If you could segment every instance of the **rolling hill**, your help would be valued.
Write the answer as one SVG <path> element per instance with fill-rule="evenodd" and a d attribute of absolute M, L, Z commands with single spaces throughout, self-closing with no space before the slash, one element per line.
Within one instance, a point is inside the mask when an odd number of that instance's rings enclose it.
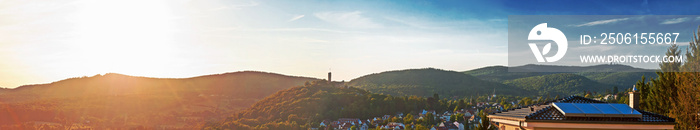
<path fill-rule="evenodd" d="M 535 72 L 508 72 L 509 67 L 501 66 L 488 66 L 490 67 L 485 67 L 467 71 L 463 72 L 466 74 L 474 76 L 479 78 L 479 79 L 491 81 L 500 82 L 507 80 L 509 80 L 526 77 L 537 76 L 545 75 L 549 74 L 553 74 L 555 73 Z"/>
<path fill-rule="evenodd" d="M 516 79 L 529 77 L 563 73 L 574 74 L 579 75 L 599 83 L 604 84 L 623 87 L 630 86 L 635 83 L 643 76 L 650 78 L 654 78 L 657 76 L 653 70 L 635 68 L 624 65 L 604 65 L 586 66 L 582 67 L 578 66 L 562 66 L 540 65 L 526 65 L 522 66 L 511 67 L 499 66 L 492 66 L 466 71 L 463 73 L 478 77 L 481 79 L 498 82 L 502 82 Z M 509 68 L 515 71 L 531 71 L 529 72 L 508 72 Z M 619 71 L 625 71 L 623 72 L 617 72 Z"/>
<path fill-rule="evenodd" d="M 414 69 L 391 71 L 366 75 L 352 80 L 347 85 L 365 89 L 371 92 L 395 95 L 406 95 L 429 96 L 436 93 L 450 97 L 453 96 L 470 96 L 490 94 L 496 89 L 497 94 L 502 95 L 525 96 L 548 95 L 566 95 L 581 94 L 584 92 L 604 92 L 611 89 L 614 85 L 620 88 L 625 88 L 634 84 L 643 76 L 655 78 L 656 74 L 651 70 L 641 69 L 623 65 L 607 65 L 585 66 L 583 67 L 575 66 L 524 65 L 516 67 L 492 66 L 461 72 L 463 73 L 429 68 L 425 69 Z M 520 70 L 527 70 L 536 72 L 509 72 L 509 69 Z M 552 71 L 554 70 L 567 70 L 562 72 Z M 626 72 L 614 72 L 618 70 Z"/>
<path fill-rule="evenodd" d="M 80 128 L 92 129 L 198 129 L 204 122 L 221 120 L 225 116 L 246 108 L 261 99 L 282 90 L 301 85 L 309 81 L 315 81 L 319 79 L 281 75 L 272 73 L 249 71 L 237 72 L 178 79 L 170 78 L 158 78 L 138 77 L 112 73 L 87 77 L 72 78 L 47 84 L 27 85 L 7 90 L 0 95 L 0 116 L 0 129 L 16 129 L 37 124 L 58 124 L 60 129 L 76 126 Z"/>
<path fill-rule="evenodd" d="M 392 71 L 385 72 L 367 75 L 352 80 L 347 84 L 365 89 L 371 92 L 395 95 L 406 95 L 429 96 L 435 93 L 449 97 L 454 96 L 466 96 L 482 94 L 489 94 L 493 93 L 494 89 L 500 94 L 511 95 L 525 95 L 529 94 L 526 90 L 495 82 L 485 81 L 475 77 L 458 72 L 429 68 L 425 69 L 415 69 Z"/>
<path fill-rule="evenodd" d="M 548 95 L 552 96 L 557 95 L 568 95 L 581 94 L 588 91 L 595 92 L 603 92 L 607 89 L 611 89 L 612 85 L 602 84 L 594 81 L 582 76 L 574 74 L 564 73 L 560 73 L 558 74 L 554 74 L 538 76 L 533 76 L 504 81 L 504 84 L 512 86 L 516 86 L 530 91 L 537 92 L 537 95 Z"/>
<path fill-rule="evenodd" d="M 372 93 L 365 90 L 352 87 L 334 87 L 323 81 L 320 81 L 280 91 L 256 103 L 251 107 L 229 117 L 222 121 L 207 124 L 203 129 L 278 129 L 301 130 L 319 126 L 319 122 L 326 120 L 336 120 L 340 118 L 347 118 L 370 119 L 374 117 L 380 117 L 387 114 L 394 114 L 398 112 L 408 113 L 411 112 L 415 113 L 425 109 L 438 109 L 436 108 L 428 108 L 429 106 L 440 107 L 436 100 L 432 100 L 421 97 L 414 96 L 408 97 L 396 97 L 387 95 Z"/>
<path fill-rule="evenodd" d="M 294 86 L 303 84 L 308 81 L 321 80 L 313 78 L 289 76 L 271 73 L 251 71 L 236 72 L 187 78 L 160 78 L 138 77 L 114 73 L 110 73 L 88 77 L 71 78 L 47 84 L 29 85 L 21 86 L 10 90 L 8 94 L 30 95 L 38 98 L 45 97 L 74 97 L 94 95 L 131 95 L 154 94 L 164 94 L 184 96 L 213 95 L 224 95 L 239 98 L 263 98 L 278 91 Z"/>

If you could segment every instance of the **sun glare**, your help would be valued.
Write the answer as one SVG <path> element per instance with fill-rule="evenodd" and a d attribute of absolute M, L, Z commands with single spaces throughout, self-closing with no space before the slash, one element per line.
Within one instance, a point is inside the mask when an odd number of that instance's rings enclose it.
<path fill-rule="evenodd" d="M 146 1 L 134 0 L 104 1 L 98 1 L 88 0 L 79 3 L 78 9 L 74 14 L 72 18 L 76 29 L 70 34 L 73 38 L 67 41 L 74 50 L 70 52 L 76 61 L 84 63 L 82 66 L 83 73 L 99 73 L 112 72 L 139 75 L 164 75 L 163 72 L 173 71 L 175 68 L 169 68 L 177 58 L 175 53 L 179 50 L 173 39 L 178 28 L 175 22 L 175 16 L 166 1 L 144 0 Z"/>

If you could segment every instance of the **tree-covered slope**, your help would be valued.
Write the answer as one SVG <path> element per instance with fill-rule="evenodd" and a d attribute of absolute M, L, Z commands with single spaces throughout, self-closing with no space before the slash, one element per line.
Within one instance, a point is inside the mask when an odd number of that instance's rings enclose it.
<path fill-rule="evenodd" d="M 484 80 L 500 82 L 507 80 L 509 80 L 526 77 L 537 76 L 551 74 L 553 73 L 535 72 L 508 72 L 509 67 L 501 66 L 488 66 L 490 67 L 485 67 L 472 70 L 466 71 L 463 73 L 477 77 L 480 79 Z"/>
<path fill-rule="evenodd" d="M 339 118 L 352 118 L 367 119 L 397 112 L 416 112 L 426 108 L 428 102 L 425 98 L 413 96 L 411 97 L 395 97 L 386 95 L 371 93 L 365 90 L 351 87 L 335 87 L 330 85 L 324 81 L 319 81 L 300 86 L 280 91 L 256 103 L 251 107 L 222 121 L 208 124 L 205 129 L 305 129 L 312 127 L 317 127 L 322 120 L 336 120 Z"/>
<path fill-rule="evenodd" d="M 654 78 L 656 75 L 654 70 L 641 69 L 623 65 L 609 65 L 583 66 L 562 66 L 540 65 L 526 65 L 522 66 L 511 67 L 501 66 L 492 66 L 466 71 L 463 73 L 477 77 L 483 80 L 501 82 L 514 79 L 553 74 L 566 73 L 580 75 L 599 83 L 618 86 L 630 86 L 637 82 L 637 80 L 643 76 Z M 509 68 L 512 71 L 529 71 L 527 72 L 509 72 Z"/>
<path fill-rule="evenodd" d="M 7 94 L 20 96 L 51 97 L 77 97 L 89 95 L 104 95 L 108 96 L 121 95 L 158 94 L 167 94 L 184 96 L 211 95 L 223 95 L 235 97 L 256 98 L 263 98 L 280 90 L 286 89 L 293 86 L 300 85 L 307 81 L 320 80 L 312 78 L 289 76 L 271 73 L 250 71 L 238 72 L 210 75 L 188 78 L 155 78 L 131 76 L 113 73 L 88 77 L 71 78 L 47 84 L 27 85 L 9 90 Z"/>
<path fill-rule="evenodd" d="M 535 92 L 539 95 L 568 95 L 581 94 L 588 91 L 595 92 L 603 92 L 607 89 L 611 89 L 612 86 L 596 82 L 589 79 L 580 75 L 564 73 L 554 74 L 539 76 L 535 76 L 522 78 L 511 80 L 504 81 L 505 84 L 518 87 L 527 90 Z"/>
<path fill-rule="evenodd" d="M 435 93 L 449 97 L 454 96 L 464 96 L 491 94 L 495 89 L 498 94 L 513 95 L 526 95 L 530 93 L 521 89 L 494 82 L 486 81 L 480 79 L 460 72 L 440 70 L 438 69 L 428 68 L 426 69 L 415 69 L 392 71 L 385 72 L 367 75 L 354 79 L 348 83 L 351 86 L 355 86 L 377 93 L 382 93 L 394 95 L 406 95 L 429 96 Z"/>
<path fill-rule="evenodd" d="M 634 84 L 643 76 L 644 76 L 648 78 L 656 78 L 657 74 L 654 72 L 583 72 L 579 73 L 575 73 L 582 76 L 583 76 L 600 83 L 618 86 L 619 87 L 632 87 L 630 86 Z"/>
<path fill-rule="evenodd" d="M 14 89 L 0 89 L 0 129 L 21 129 L 21 125 L 30 122 L 44 122 L 66 126 L 73 124 L 81 124 L 77 127 L 87 129 L 161 129 L 165 127 L 169 129 L 200 129 L 205 122 L 222 120 L 225 116 L 249 107 L 257 101 L 278 91 L 304 84 L 305 82 L 319 80 L 311 78 L 289 76 L 271 73 L 246 71 L 179 79 L 138 77 L 119 74 L 109 74 L 86 77 L 72 78 L 47 84 L 31 85 L 22 86 Z"/>

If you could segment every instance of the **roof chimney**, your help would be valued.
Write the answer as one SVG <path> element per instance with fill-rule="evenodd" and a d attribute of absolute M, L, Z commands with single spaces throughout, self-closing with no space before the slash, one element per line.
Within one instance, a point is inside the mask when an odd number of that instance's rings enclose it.
<path fill-rule="evenodd" d="M 636 86 L 633 86 L 633 88 L 631 92 L 629 92 L 629 106 L 634 109 L 639 109 L 640 95 L 640 94 L 637 89 Z"/>

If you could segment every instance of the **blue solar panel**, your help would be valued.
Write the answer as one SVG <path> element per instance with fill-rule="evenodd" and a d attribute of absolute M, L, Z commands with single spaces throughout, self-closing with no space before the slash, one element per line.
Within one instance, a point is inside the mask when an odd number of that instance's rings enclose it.
<path fill-rule="evenodd" d="M 593 106 L 597 108 L 599 110 L 607 117 L 623 117 L 623 113 L 614 108 L 611 104 L 593 104 Z"/>
<path fill-rule="evenodd" d="M 592 105 L 593 104 L 585 103 L 573 103 L 573 105 L 577 107 L 584 113 L 586 117 L 603 117 L 603 113 Z"/>
<path fill-rule="evenodd" d="M 581 117 L 585 116 L 585 113 L 582 111 L 572 103 L 553 103 L 553 104 L 555 107 L 556 108 L 566 116 L 576 116 Z"/>
<path fill-rule="evenodd" d="M 637 111 L 624 104 L 619 104 L 597 103 L 552 103 L 552 105 L 566 116 L 575 117 L 641 117 L 642 115 Z"/>
<path fill-rule="evenodd" d="M 583 114 L 584 113 L 571 103 L 552 103 L 555 107 L 556 108 L 565 115 L 579 114 Z"/>
<path fill-rule="evenodd" d="M 623 104 L 611 104 L 611 106 L 612 106 L 618 110 L 626 117 L 641 117 L 642 115 L 642 114 L 628 106 L 629 105 Z"/>

